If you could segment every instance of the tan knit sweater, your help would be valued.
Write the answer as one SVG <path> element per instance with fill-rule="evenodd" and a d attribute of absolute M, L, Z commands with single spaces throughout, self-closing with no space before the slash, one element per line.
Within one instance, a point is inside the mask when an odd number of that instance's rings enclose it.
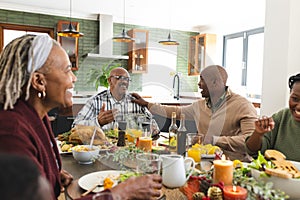
<path fill-rule="evenodd" d="M 242 161 L 250 161 L 250 156 L 246 153 L 245 144 L 245 138 L 254 131 L 254 122 L 257 118 L 257 114 L 255 109 L 251 102 L 250 102 L 245 98 L 227 89 L 226 99 L 218 109 L 213 114 L 211 109 L 207 105 L 205 99 L 201 99 L 194 102 L 190 105 L 184 106 L 171 106 L 149 103 L 148 107 L 152 113 L 158 114 L 170 118 L 173 111 L 175 111 L 178 117 L 183 112 L 188 120 L 195 120 L 198 132 L 205 135 L 205 143 L 213 143 L 218 146 L 221 147 L 226 156 L 228 156 L 230 160 L 238 159 Z"/>

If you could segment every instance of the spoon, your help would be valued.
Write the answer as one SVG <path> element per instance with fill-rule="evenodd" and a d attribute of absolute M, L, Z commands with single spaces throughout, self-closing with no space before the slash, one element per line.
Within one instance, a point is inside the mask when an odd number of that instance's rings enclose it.
<path fill-rule="evenodd" d="M 95 126 L 93 134 L 91 138 L 90 144 L 89 148 L 90 147 L 91 150 L 93 145 L 93 144 L 96 132 L 96 128 Z"/>

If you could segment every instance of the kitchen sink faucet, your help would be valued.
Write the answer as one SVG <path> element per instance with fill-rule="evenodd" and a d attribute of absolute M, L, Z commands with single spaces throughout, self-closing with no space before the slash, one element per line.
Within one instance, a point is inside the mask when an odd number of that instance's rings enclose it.
<path fill-rule="evenodd" d="M 174 76 L 173 80 L 173 84 L 174 98 L 178 100 L 179 100 L 180 97 L 179 92 L 180 94 L 179 88 L 180 90 L 180 78 L 177 72 Z M 177 87 L 177 88 L 175 87 L 176 85 Z M 177 81 L 177 86 L 176 84 Z"/>

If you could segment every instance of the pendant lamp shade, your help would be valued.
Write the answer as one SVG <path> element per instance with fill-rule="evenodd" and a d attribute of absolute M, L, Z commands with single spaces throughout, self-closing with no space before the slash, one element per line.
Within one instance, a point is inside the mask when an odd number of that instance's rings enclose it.
<path fill-rule="evenodd" d="M 134 40 L 134 39 L 127 35 L 126 31 L 125 30 L 125 6 L 126 8 L 125 4 L 125 0 L 124 1 L 124 8 L 123 17 L 124 23 L 123 21 L 124 28 L 122 29 L 122 33 L 119 35 L 112 38 L 114 42 L 133 42 Z"/>
<path fill-rule="evenodd" d="M 70 22 L 68 26 L 69 27 L 64 30 L 60 31 L 56 34 L 58 34 L 58 36 L 67 37 L 72 37 L 76 38 L 84 36 L 84 34 L 80 32 L 77 31 L 72 24 L 71 20 L 72 6 L 72 0 L 70 0 Z"/>
<path fill-rule="evenodd" d="M 163 40 L 159 41 L 160 44 L 165 45 L 179 45 L 179 44 L 176 40 L 172 40 L 171 38 L 171 34 L 169 31 L 168 38 L 165 40 Z"/>
<path fill-rule="evenodd" d="M 129 36 L 128 35 L 125 31 L 125 29 L 123 29 L 121 34 L 118 36 L 113 37 L 113 41 L 116 42 L 131 42 L 135 40 L 133 39 Z"/>

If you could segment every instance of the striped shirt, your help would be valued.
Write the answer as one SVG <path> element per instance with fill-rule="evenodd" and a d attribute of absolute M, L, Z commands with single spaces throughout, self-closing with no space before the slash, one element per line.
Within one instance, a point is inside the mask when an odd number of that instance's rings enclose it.
<path fill-rule="evenodd" d="M 88 120 L 92 120 L 94 124 L 95 125 L 100 126 L 97 117 L 104 102 L 105 104 L 105 110 L 110 110 L 116 107 L 119 111 L 119 113 L 115 118 L 116 121 L 125 121 L 128 117 L 129 114 L 144 114 L 149 122 L 151 118 L 152 120 L 152 115 L 147 108 L 141 106 L 135 103 L 131 102 L 132 98 L 135 98 L 130 95 L 131 94 L 126 94 L 124 98 L 122 100 L 118 101 L 113 97 L 110 91 L 111 90 L 105 90 L 90 99 L 89 99 L 85 105 L 80 111 L 76 117 L 73 123 L 73 127 L 76 124 L 84 124 L 83 121 Z M 108 130 L 113 128 L 113 122 L 102 126 L 102 129 Z M 159 128 L 157 124 L 155 129 L 159 130 Z"/>

